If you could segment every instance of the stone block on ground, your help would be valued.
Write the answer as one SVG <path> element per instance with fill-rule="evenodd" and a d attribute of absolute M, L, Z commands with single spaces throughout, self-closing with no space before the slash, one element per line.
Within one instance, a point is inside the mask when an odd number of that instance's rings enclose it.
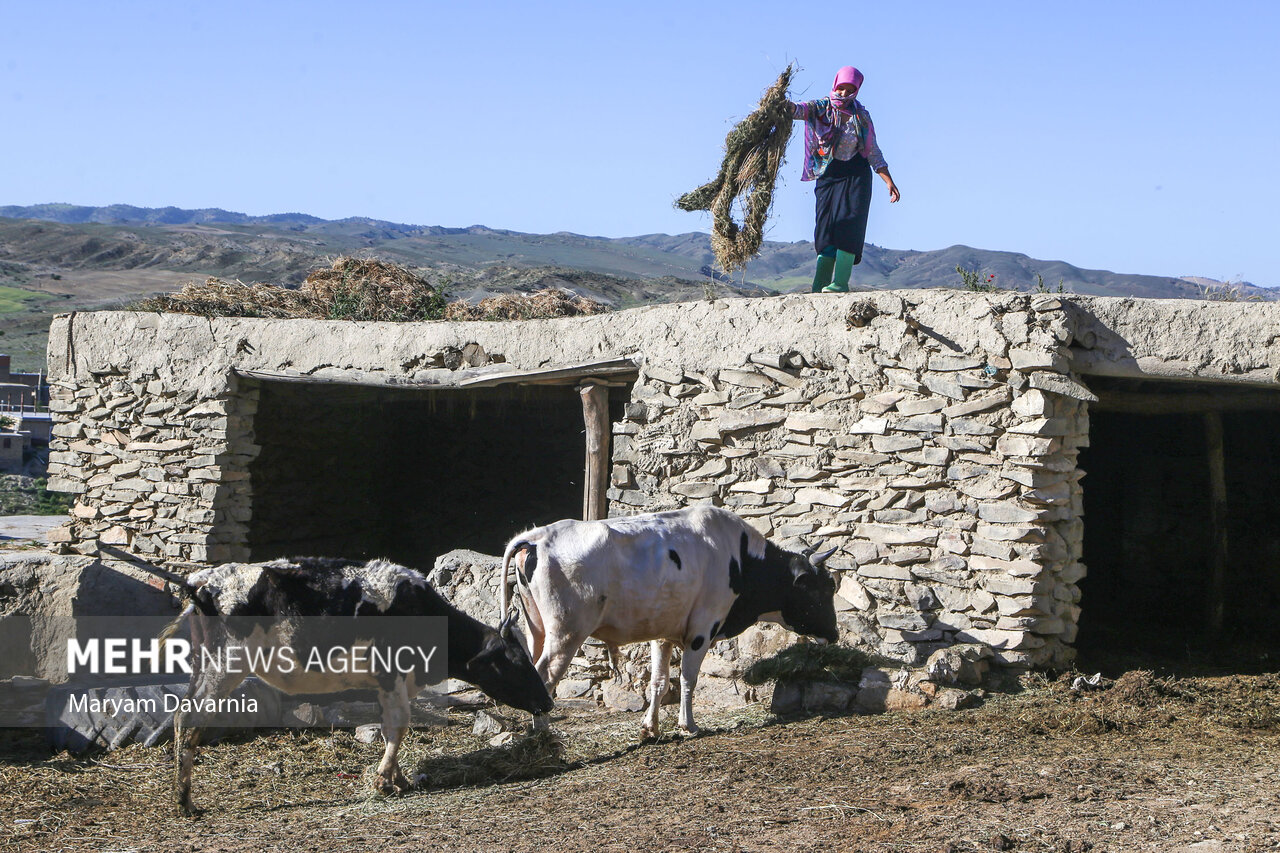
<path fill-rule="evenodd" d="M 954 688 L 943 688 L 937 692 L 934 703 L 938 708 L 945 710 L 957 710 L 975 706 L 981 701 L 981 695 L 979 691 L 967 691 Z"/>
<path fill-rule="evenodd" d="M 845 713 L 851 708 L 858 693 L 858 687 L 849 684 L 832 682 L 809 682 L 804 685 L 803 709 L 810 713 Z"/>
<path fill-rule="evenodd" d="M 382 739 L 382 729 L 381 724 L 367 724 L 356 727 L 353 736 L 358 743 L 370 744 L 378 742 Z"/>
<path fill-rule="evenodd" d="M 610 680 L 601 684 L 601 693 L 603 705 L 607 709 L 617 711 L 635 712 L 643 710 L 647 704 L 647 700 L 641 695 L 615 681 Z"/>
<path fill-rule="evenodd" d="M 574 699 L 588 696 L 591 692 L 594 686 L 592 682 L 587 680 L 569 679 L 561 681 L 556 687 L 556 698 L 561 699 Z"/>
<path fill-rule="evenodd" d="M 984 644 L 958 644 L 933 652 L 925 663 L 925 672 L 930 680 L 941 685 L 963 684 L 972 685 L 980 684 L 988 671 L 993 654 L 992 648 Z"/>

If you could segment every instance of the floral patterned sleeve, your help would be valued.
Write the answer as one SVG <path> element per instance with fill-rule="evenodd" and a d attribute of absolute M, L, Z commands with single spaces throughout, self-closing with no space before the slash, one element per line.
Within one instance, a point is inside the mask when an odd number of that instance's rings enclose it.
<path fill-rule="evenodd" d="M 872 169 L 877 172 L 889 169 L 877 142 L 874 127 L 869 112 L 864 109 L 863 114 L 866 124 L 866 133 L 863 153 Z"/>
<path fill-rule="evenodd" d="M 807 120 L 812 102 L 789 102 L 793 109 L 793 120 Z"/>

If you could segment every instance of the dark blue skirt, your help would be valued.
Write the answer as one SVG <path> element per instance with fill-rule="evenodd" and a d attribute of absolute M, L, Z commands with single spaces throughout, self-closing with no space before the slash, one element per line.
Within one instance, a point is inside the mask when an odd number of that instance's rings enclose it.
<path fill-rule="evenodd" d="M 819 254 L 825 247 L 833 245 L 838 249 L 853 255 L 855 265 L 861 261 L 872 191 L 872 172 L 865 156 L 855 155 L 851 160 L 833 160 L 816 182 L 815 191 L 816 208 L 814 246 Z"/>

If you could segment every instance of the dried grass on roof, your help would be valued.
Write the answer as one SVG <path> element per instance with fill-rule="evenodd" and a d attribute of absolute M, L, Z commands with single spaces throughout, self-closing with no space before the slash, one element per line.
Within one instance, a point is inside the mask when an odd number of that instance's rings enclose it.
<path fill-rule="evenodd" d="M 772 204 L 774 187 L 791 132 L 793 118 L 786 94 L 795 71 L 794 65 L 789 65 L 765 93 L 756 109 L 730 131 L 725 141 L 725 153 L 719 173 L 712 181 L 680 197 L 675 203 L 678 208 L 688 211 L 708 210 L 713 214 L 712 248 L 719 265 L 727 272 L 744 267 L 749 260 L 758 254 L 763 239 L 765 222 Z M 741 227 L 733 218 L 733 205 L 740 201 L 744 214 Z"/>
<path fill-rule="evenodd" d="M 231 282 L 211 277 L 202 283 L 188 282 L 179 292 L 144 299 L 135 306 L 139 310 L 191 314 L 210 317 L 219 316 L 273 318 L 320 318 L 310 297 L 295 290 L 268 284 L 245 284 L 237 281 Z"/>
<path fill-rule="evenodd" d="M 338 258 L 329 269 L 316 270 L 309 275 L 300 289 L 327 312 L 326 319 L 339 319 L 408 322 L 439 319 L 444 313 L 446 302 L 442 291 L 408 269 L 388 262 L 347 256 Z"/>
<path fill-rule="evenodd" d="M 449 303 L 443 317 L 448 320 L 522 320 L 600 314 L 611 310 L 605 304 L 563 289 L 548 288 L 529 294 L 502 294 L 487 298 L 474 305 L 461 301 Z"/>
<path fill-rule="evenodd" d="M 329 268 L 313 271 L 297 290 L 269 284 L 247 284 L 211 278 L 202 283 L 188 283 L 179 292 L 141 300 L 136 309 L 208 316 L 408 322 L 439 320 L 499 320 L 536 319 L 597 314 L 610 310 L 606 305 L 565 290 L 550 288 L 530 294 L 507 294 L 491 297 L 474 306 L 464 301 L 447 302 L 444 285 L 436 285 L 407 268 L 385 261 L 346 256 L 337 258 Z"/>

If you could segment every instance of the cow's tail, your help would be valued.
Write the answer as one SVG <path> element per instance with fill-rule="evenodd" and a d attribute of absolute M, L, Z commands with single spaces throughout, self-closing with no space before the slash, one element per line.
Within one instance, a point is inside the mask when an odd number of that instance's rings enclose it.
<path fill-rule="evenodd" d="M 168 641 L 174 637 L 188 618 L 198 610 L 205 613 L 214 613 L 213 608 L 205 596 L 197 595 L 197 591 L 201 588 L 202 584 L 194 584 L 185 576 L 166 572 L 162 575 L 169 581 L 169 588 L 174 592 L 185 602 L 185 606 L 178 616 L 163 629 L 158 636 L 161 646 L 165 645 Z"/>
<path fill-rule="evenodd" d="M 161 646 L 165 645 L 180 629 L 183 623 L 196 609 L 195 604 L 191 603 L 172 621 L 164 628 L 158 636 Z"/>
<path fill-rule="evenodd" d="M 509 573 L 515 556 L 521 549 L 526 549 L 530 552 L 522 566 L 532 569 L 533 563 L 529 561 L 536 560 L 536 543 L 525 534 L 514 539 L 507 545 L 504 552 L 500 580 L 500 598 L 501 618 L 505 619 L 509 613 L 509 609 L 515 605 L 511 593 L 513 587 L 522 584 L 527 586 L 530 578 L 517 567 Z"/>

